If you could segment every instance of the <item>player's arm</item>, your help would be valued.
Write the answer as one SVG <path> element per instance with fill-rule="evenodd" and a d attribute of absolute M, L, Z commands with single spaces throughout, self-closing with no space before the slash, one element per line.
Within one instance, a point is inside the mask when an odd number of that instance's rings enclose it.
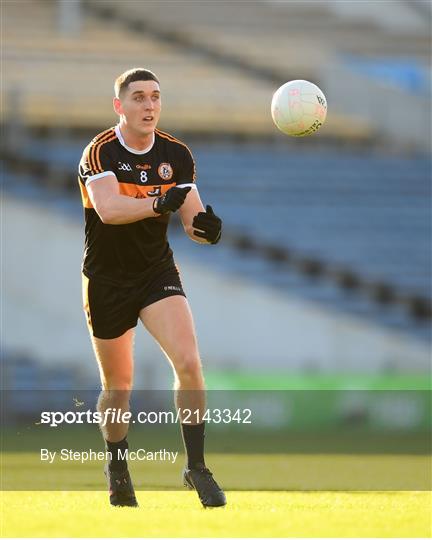
<path fill-rule="evenodd" d="M 179 210 L 180 217 L 185 231 L 191 239 L 199 243 L 209 243 L 214 244 L 218 242 L 221 236 L 222 222 L 213 212 L 212 208 L 208 204 L 205 211 L 197 189 L 194 184 L 192 189 L 188 194 L 184 203 Z"/>
<path fill-rule="evenodd" d="M 161 197 L 138 199 L 120 194 L 118 182 L 114 175 L 108 175 L 87 183 L 87 190 L 91 201 L 102 222 L 106 224 L 117 225 L 132 223 L 143 219 L 156 217 L 162 214 L 172 211 L 176 211 L 183 203 L 190 188 L 188 189 L 172 188 Z"/>
<path fill-rule="evenodd" d="M 118 181 L 114 175 L 109 175 L 102 178 L 92 181 L 87 184 L 87 190 L 93 206 L 103 223 L 114 225 L 125 224 L 156 216 L 156 214 L 153 209 L 153 199 L 138 199 L 120 194 Z"/>

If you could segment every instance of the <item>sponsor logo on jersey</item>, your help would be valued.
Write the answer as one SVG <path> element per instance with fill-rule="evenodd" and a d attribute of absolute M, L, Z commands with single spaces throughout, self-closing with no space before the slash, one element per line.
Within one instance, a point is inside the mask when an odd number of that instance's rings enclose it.
<path fill-rule="evenodd" d="M 168 163 L 161 163 L 158 168 L 158 173 L 160 177 L 164 180 L 169 180 L 172 178 L 173 174 L 173 170 L 170 164 Z"/>
<path fill-rule="evenodd" d="M 136 167 L 137 169 L 146 171 L 147 170 L 151 169 L 151 165 L 146 163 L 147 164 L 137 164 Z"/>
<path fill-rule="evenodd" d="M 119 160 L 118 165 L 118 170 L 128 172 L 132 172 L 132 168 L 130 164 L 128 163 L 120 162 Z"/>

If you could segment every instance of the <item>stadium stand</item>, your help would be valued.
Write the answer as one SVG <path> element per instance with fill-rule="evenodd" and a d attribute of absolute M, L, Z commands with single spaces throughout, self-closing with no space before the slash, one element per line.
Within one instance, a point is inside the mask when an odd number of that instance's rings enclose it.
<path fill-rule="evenodd" d="M 17 114 L 28 126 L 82 128 L 105 127 L 113 118 L 111 103 L 113 78 L 130 66 L 147 64 L 160 76 L 163 84 L 165 110 L 162 127 L 206 133 L 239 133 L 251 136 L 275 136 L 275 130 L 269 114 L 269 97 L 286 76 L 280 77 L 277 83 L 256 76 L 254 72 L 245 72 L 226 58 L 224 63 L 210 60 L 204 46 L 179 48 L 177 41 L 170 41 L 146 28 L 134 32 L 114 18 L 89 13 L 90 7 L 100 10 L 104 3 L 84 4 L 82 31 L 76 35 L 59 33 L 56 6 L 55 2 L 27 1 L 21 2 L 5 2 L 3 9 L 4 28 L 3 41 L 3 69 L 6 74 L 2 91 L 2 114 L 6 121 Z M 374 135 L 368 123 L 357 118 L 350 120 L 334 111 L 327 124 L 323 139 L 338 137 L 360 141 L 368 140 Z"/>
<path fill-rule="evenodd" d="M 344 12 L 334 2 L 210 2 L 198 3 L 189 1 L 173 3 L 148 1 L 145 6 L 140 2 L 126 1 L 119 5 L 111 0 L 87 0 L 85 5 L 104 17 L 114 19 L 139 34 L 145 33 L 159 40 L 168 41 L 184 51 L 198 51 L 206 56 L 209 62 L 223 66 L 229 66 L 258 80 L 265 80 L 277 86 L 288 80 L 304 78 L 318 83 L 325 91 L 333 116 L 327 136 L 337 135 L 346 140 L 368 140 L 375 134 L 388 136 L 399 145 L 421 148 L 427 151 L 430 145 L 430 130 L 425 118 L 427 99 L 393 85 L 397 77 L 376 77 L 377 69 L 358 69 L 359 61 L 378 59 L 381 73 L 403 71 L 397 65 L 401 59 L 412 69 L 413 59 L 417 62 L 416 77 L 423 80 L 423 95 L 429 95 L 431 75 L 429 61 L 430 47 L 429 26 L 410 4 L 401 7 L 400 2 L 387 2 L 381 8 L 366 2 L 372 9 L 363 8 L 357 17 L 347 19 Z M 412 23 L 406 29 L 393 22 L 393 16 L 397 22 L 404 18 Z M 379 26 L 382 18 L 387 21 L 384 30 Z M 405 107 L 408 99 L 411 107 Z"/>
<path fill-rule="evenodd" d="M 213 145 L 193 144 L 203 200 L 212 201 L 225 223 L 224 250 L 205 254 L 209 264 L 276 287 L 280 292 L 287 291 L 359 315 L 373 318 L 392 327 L 406 329 L 423 338 L 430 339 L 431 296 L 430 277 L 430 185 L 428 181 L 429 158 L 414 159 L 345 153 L 343 158 L 333 153 L 289 153 L 284 149 L 261 145 L 243 146 Z M 64 175 L 63 187 L 76 195 L 75 165 L 84 142 L 68 145 L 64 143 L 48 144 L 42 141 L 34 141 L 26 146 L 21 156 L 39 170 L 43 192 L 52 184 L 50 171 L 53 166 L 59 187 L 59 173 Z M 51 189 L 53 200 L 66 211 L 81 216 L 79 201 L 74 203 Z M 24 178 L 9 172 L 6 187 L 17 194 L 25 193 L 27 183 Z M 187 239 L 179 238 L 175 241 L 192 257 L 201 257 Z"/>
<path fill-rule="evenodd" d="M 190 0 L 169 3 L 154 1 L 143 3 L 126 0 L 120 5 L 112 0 L 87 0 L 87 5 L 112 10 L 119 15 L 127 13 L 146 23 L 146 28 L 163 29 L 167 30 L 186 43 L 211 46 L 220 52 L 240 58 L 252 66 L 273 68 L 286 76 L 291 73 L 297 78 L 315 77 L 320 66 L 329 62 L 331 55 L 335 51 L 377 55 L 390 54 L 395 57 L 400 54 L 428 58 L 430 46 L 427 26 L 423 17 L 418 17 L 418 24 L 409 32 L 398 27 L 391 29 L 396 39 L 391 45 L 387 35 L 377 31 L 379 21 L 384 18 L 391 21 L 392 17 L 381 17 L 383 11 L 388 14 L 389 3 L 397 12 L 398 2 L 390 2 L 378 8 L 378 12 L 372 20 L 366 20 L 361 16 L 349 19 L 343 16 L 332 2 L 301 2 L 297 1 L 283 2 L 208 2 L 198 3 Z M 411 12 L 409 5 L 406 9 Z"/>

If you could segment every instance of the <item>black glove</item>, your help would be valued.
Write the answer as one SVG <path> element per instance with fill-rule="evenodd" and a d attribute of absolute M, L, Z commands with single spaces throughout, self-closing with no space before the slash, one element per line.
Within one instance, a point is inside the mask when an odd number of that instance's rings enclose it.
<path fill-rule="evenodd" d="M 153 209 L 155 213 L 161 214 L 165 214 L 169 212 L 175 212 L 182 206 L 191 187 L 181 188 L 177 187 L 173 187 L 168 190 L 165 194 L 160 197 L 156 198 L 153 203 Z"/>
<path fill-rule="evenodd" d="M 200 212 L 194 217 L 192 225 L 196 230 L 194 230 L 194 235 L 205 239 L 212 244 L 216 244 L 220 240 L 222 227 L 222 222 L 220 218 L 215 215 L 210 205 L 206 205 L 206 212 Z"/>

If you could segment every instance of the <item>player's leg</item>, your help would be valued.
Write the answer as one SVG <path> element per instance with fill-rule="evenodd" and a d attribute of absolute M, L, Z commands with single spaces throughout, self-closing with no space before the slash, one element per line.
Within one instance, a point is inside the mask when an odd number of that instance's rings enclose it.
<path fill-rule="evenodd" d="M 201 419 L 205 406 L 205 387 L 201 364 L 191 311 L 185 296 L 175 295 L 158 301 L 144 308 L 140 313 L 140 317 L 145 327 L 160 345 L 172 366 L 175 379 L 174 387 L 176 407 L 180 410 L 181 425 L 188 461 L 188 468 L 193 468 L 200 464 L 204 464 L 204 424 Z M 188 409 L 192 414 L 184 413 Z"/>
<path fill-rule="evenodd" d="M 92 342 L 99 369 L 102 388 L 98 402 L 98 411 L 103 414 L 110 409 L 122 410 L 122 412 L 129 411 L 129 403 L 133 382 L 133 349 L 134 329 L 130 329 L 122 335 L 113 339 L 102 339 L 92 336 Z M 101 430 L 105 439 L 112 442 L 119 442 L 127 436 L 128 428 L 128 423 L 117 423 L 107 422 L 106 425 L 101 424 Z"/>
<path fill-rule="evenodd" d="M 205 406 L 205 387 L 201 364 L 191 311 L 185 297 L 177 295 L 160 300 L 141 310 L 140 315 L 141 320 L 146 328 L 159 344 L 166 355 L 173 368 L 175 379 L 175 394 L 176 404 L 181 410 L 185 409 L 198 410 L 202 413 Z M 193 425 L 199 423 L 200 417 L 196 422 L 196 415 L 191 415 L 190 420 Z"/>
<path fill-rule="evenodd" d="M 187 467 L 184 478 L 188 486 L 196 488 L 202 502 L 206 506 L 223 506 L 226 502 L 225 497 L 222 491 L 213 479 L 209 470 L 205 467 L 204 452 L 204 433 L 205 423 L 201 421 L 205 406 L 205 387 L 201 363 L 191 310 L 185 297 L 177 295 L 164 298 L 149 305 L 140 311 L 140 318 L 146 328 L 159 344 L 172 365 L 175 376 L 175 392 L 176 406 L 183 412 L 186 408 L 194 412 L 189 417 L 190 423 L 184 422 L 186 414 L 180 414 L 182 421 L 181 428 L 187 456 Z"/>
<path fill-rule="evenodd" d="M 126 453 L 128 449 L 127 436 L 129 424 L 125 423 L 111 422 L 108 413 L 106 423 L 104 414 L 114 410 L 124 412 L 129 411 L 129 403 L 133 380 L 133 347 L 134 329 L 130 329 L 120 336 L 112 339 L 102 339 L 92 336 L 93 347 L 99 368 L 102 387 L 98 402 L 98 410 L 102 415 L 103 419 L 100 426 L 106 445 L 111 457 L 105 470 L 109 483 L 111 504 L 115 506 L 138 506 L 127 466 Z"/>
<path fill-rule="evenodd" d="M 98 402 L 98 410 L 102 415 L 100 426 L 106 445 L 111 457 L 105 471 L 110 485 L 110 503 L 117 506 L 136 506 L 136 500 L 127 468 L 126 453 L 128 449 L 127 436 L 128 424 L 112 422 L 109 412 L 115 410 L 125 412 L 129 410 L 129 402 L 133 379 L 133 349 L 134 327 L 137 321 L 137 311 L 132 309 L 133 289 L 112 286 L 83 276 L 83 303 L 92 344 L 99 367 L 102 389 Z"/>
<path fill-rule="evenodd" d="M 137 323 L 138 313 L 133 304 L 135 288 L 125 287 L 118 287 L 93 279 L 89 279 L 83 273 L 83 305 L 87 319 L 88 327 L 100 374 L 102 389 L 97 409 L 103 414 L 108 408 L 129 411 L 129 400 L 133 379 L 133 350 L 134 328 Z M 123 425 L 109 423 L 100 426 L 105 439 L 114 443 L 120 441 L 127 435 L 128 424 Z"/>

